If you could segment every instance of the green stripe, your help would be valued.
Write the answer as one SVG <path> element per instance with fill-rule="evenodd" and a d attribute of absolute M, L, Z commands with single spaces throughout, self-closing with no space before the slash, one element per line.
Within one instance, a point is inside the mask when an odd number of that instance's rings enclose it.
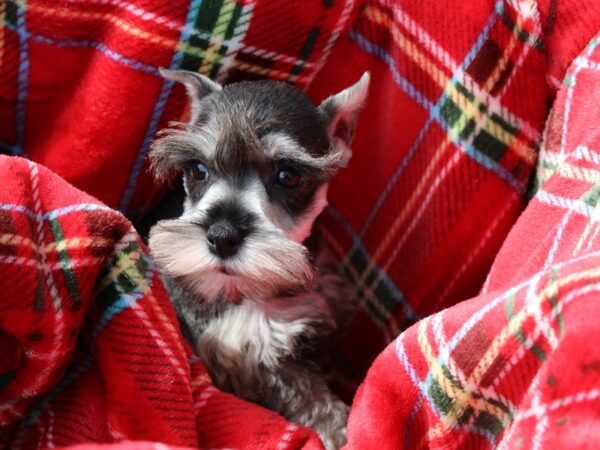
<path fill-rule="evenodd" d="M 502 422 L 498 418 L 492 414 L 484 411 L 481 411 L 477 416 L 474 423 L 475 427 L 486 430 L 492 433 L 494 437 L 498 436 L 504 429 Z"/>
<path fill-rule="evenodd" d="M 212 33 L 215 26 L 219 18 L 221 10 L 223 6 L 224 0 L 205 0 L 202 4 L 199 12 L 197 16 L 195 24 L 195 28 L 199 30 L 203 30 Z"/>
<path fill-rule="evenodd" d="M 73 309 L 79 309 L 81 306 L 81 297 L 75 273 L 69 266 L 72 264 L 66 248 L 61 250 L 57 250 L 61 267 L 66 283 L 71 300 Z M 55 242 L 59 242 L 64 240 L 64 234 L 58 220 L 50 220 L 51 228 Z"/>
<path fill-rule="evenodd" d="M 229 21 L 227 29 L 225 32 L 225 39 L 230 39 L 234 36 L 234 32 L 240 18 L 244 7 L 240 4 L 236 3 L 234 10 Z M 242 33 L 238 33 L 238 35 L 240 34 Z"/>
<path fill-rule="evenodd" d="M 37 268 L 37 277 L 36 290 L 34 306 L 34 310 L 39 311 L 43 311 L 44 305 L 44 277 L 41 269 Z"/>
<path fill-rule="evenodd" d="M 581 198 L 581 200 L 592 208 L 595 208 L 598 203 L 600 199 L 600 186 L 596 185 L 593 185 Z"/>
<path fill-rule="evenodd" d="M 500 116 L 495 113 L 491 115 L 492 122 L 493 121 L 500 126 L 506 131 L 512 135 L 516 135 L 517 134 L 519 130 L 518 129 L 507 122 Z"/>
<path fill-rule="evenodd" d="M 7 2 L 5 6 L 5 21 L 11 26 L 16 28 L 17 24 L 18 6 L 12 2 Z"/>
<path fill-rule="evenodd" d="M 517 26 L 507 14 L 504 10 L 501 15 L 503 21 L 510 30 L 523 42 L 528 43 L 530 39 L 530 33 Z M 540 40 L 536 38 L 532 46 L 541 52 L 545 51 L 544 43 Z"/>
<path fill-rule="evenodd" d="M 514 294 L 512 294 L 510 298 L 506 301 L 505 306 L 507 316 L 510 321 L 514 320 Z M 536 344 L 532 343 L 530 351 L 543 362 L 547 359 L 545 352 Z M 525 347 L 526 337 L 524 331 L 520 327 L 515 333 L 517 340 Z"/>
<path fill-rule="evenodd" d="M 431 383 L 428 391 L 430 397 L 434 403 L 438 410 L 440 410 L 444 415 L 448 415 L 448 414 L 452 409 L 453 405 L 455 402 L 444 390 L 434 378 Z"/>
<path fill-rule="evenodd" d="M 459 82 L 456 82 L 454 85 L 455 89 L 460 93 L 466 97 L 470 102 L 474 102 L 475 98 L 472 92 L 471 92 L 464 86 Z"/>
<path fill-rule="evenodd" d="M 299 58 L 301 62 L 295 65 L 290 72 L 290 76 L 294 76 L 300 73 L 304 67 L 304 62 L 307 61 L 317 40 L 320 33 L 320 28 L 313 28 L 309 33 L 308 37 L 299 54 Z"/>
<path fill-rule="evenodd" d="M 554 289 L 552 294 L 549 300 L 556 314 L 559 331 L 559 335 L 562 337 L 564 334 L 564 319 L 558 307 L 558 290 Z M 558 273 L 558 269 L 554 268 L 552 271 L 549 282 L 548 287 L 553 286 L 556 282 Z"/>
<path fill-rule="evenodd" d="M 16 378 L 16 372 L 13 370 L 5 372 L 1 375 L 0 376 L 0 392 L 9 384 Z"/>

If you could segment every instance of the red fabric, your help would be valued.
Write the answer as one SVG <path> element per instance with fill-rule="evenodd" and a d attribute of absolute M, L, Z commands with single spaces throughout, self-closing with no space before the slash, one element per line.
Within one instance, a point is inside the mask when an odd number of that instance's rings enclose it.
<path fill-rule="evenodd" d="M 22 159 L 0 156 L 0 179 L 5 180 L 0 196 L 0 291 L 2 295 L 0 349 L 0 448 L 45 448 L 79 442 L 112 442 L 137 439 L 190 447 L 275 448 L 280 444 L 292 448 L 318 449 L 322 447 L 314 432 L 304 427 L 288 423 L 276 414 L 217 391 L 181 336 L 172 307 L 144 246 L 128 221 L 120 214 L 73 187 L 45 168 Z"/>
<path fill-rule="evenodd" d="M 166 188 L 153 183 L 144 156 L 156 130 L 186 115 L 184 89 L 158 78 L 158 66 L 201 71 L 222 82 L 267 77 L 295 83 L 317 101 L 355 82 L 365 69 L 373 73 L 367 105 L 359 121 L 351 165 L 332 182 L 329 208 L 320 228 L 354 286 L 360 307 L 336 354 L 336 388 L 349 399 L 369 368 L 369 375 L 357 395 L 350 420 L 350 448 L 479 447 L 512 446 L 543 448 L 558 442 L 584 448 L 595 428 L 595 352 L 585 344 L 595 337 L 588 299 L 592 298 L 595 237 L 596 166 L 597 124 L 595 78 L 599 60 L 592 38 L 600 29 L 600 4 L 594 0 L 424 2 L 420 0 L 318 1 L 274 3 L 265 1 L 179 0 L 166 3 L 152 0 L 12 0 L 0 3 L 0 152 L 29 157 L 58 174 L 19 159 L 0 160 L 0 448 L 30 448 L 128 440 L 154 440 L 177 446 L 263 448 L 319 448 L 315 435 L 257 407 L 215 391 L 181 339 L 163 288 L 128 221 L 95 198 L 135 219 L 153 206 Z M 544 129 L 547 125 L 539 184 L 556 171 L 515 225 L 526 201 Z M 482 296 L 427 317 L 478 293 L 487 275 Z M 553 316 L 553 302 L 565 301 L 560 321 Z M 549 109 L 560 87 L 553 114 L 548 122 Z M 395 340 L 403 330 L 425 317 Z"/>
<path fill-rule="evenodd" d="M 428 7 L 421 1 L 369 1 L 351 29 L 338 43 L 309 91 L 318 100 L 368 69 L 373 73 L 373 83 L 364 113 L 359 122 L 351 165 L 333 181 L 330 198 L 333 207 L 323 220 L 323 231 L 357 289 L 361 307 L 355 317 L 348 336 L 339 346 L 340 385 L 350 395 L 375 357 L 397 334 L 416 320 L 477 294 L 499 249 L 526 202 L 526 196 L 549 107 L 567 66 L 597 32 L 600 17 L 598 2 L 461 2 Z M 431 105 L 437 102 L 441 111 L 435 113 Z"/>
<path fill-rule="evenodd" d="M 600 349 L 594 343 L 599 335 L 596 319 L 600 292 L 600 225 L 597 220 L 600 174 L 600 148 L 598 87 L 600 83 L 600 38 L 599 34 L 572 65 L 560 90 L 546 130 L 536 178 L 537 193 L 512 229 L 496 259 L 480 296 L 428 317 L 406 331 L 376 359 L 356 396 L 349 423 L 349 448 L 470 448 L 527 449 L 560 448 L 595 449 L 600 435 L 597 418 L 600 411 Z"/>

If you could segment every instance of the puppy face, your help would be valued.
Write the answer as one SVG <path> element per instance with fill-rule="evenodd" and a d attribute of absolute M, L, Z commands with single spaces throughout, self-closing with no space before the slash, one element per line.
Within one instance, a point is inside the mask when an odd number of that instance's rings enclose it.
<path fill-rule="evenodd" d="M 245 297 L 264 299 L 306 286 L 313 275 L 303 243 L 310 232 L 314 220 L 326 205 L 327 183 L 338 168 L 346 164 L 350 155 L 349 146 L 357 116 L 365 100 L 369 78 L 367 73 L 355 85 L 329 98 L 316 108 L 304 94 L 290 85 L 271 81 L 243 82 L 222 87 L 197 73 L 162 71 L 165 77 L 185 84 L 191 99 L 191 120 L 184 128 L 167 130 L 152 146 L 150 157 L 157 176 L 162 177 L 182 171 L 186 197 L 183 215 L 177 219 L 159 222 L 150 233 L 150 249 L 158 264 L 169 276 L 182 280 L 208 302 L 223 297 L 231 299 Z"/>

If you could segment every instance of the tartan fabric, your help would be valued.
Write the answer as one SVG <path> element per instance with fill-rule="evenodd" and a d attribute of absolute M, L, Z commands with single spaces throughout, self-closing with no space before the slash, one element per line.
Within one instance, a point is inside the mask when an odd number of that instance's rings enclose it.
<path fill-rule="evenodd" d="M 295 83 L 317 102 L 357 80 L 365 69 L 373 74 L 368 103 L 359 121 L 352 162 L 331 184 L 330 206 L 319 227 L 355 286 L 360 307 L 336 353 L 336 389 L 349 399 L 369 368 L 371 372 L 353 407 L 350 448 L 390 447 L 530 445 L 536 435 L 528 434 L 532 417 L 546 430 L 553 429 L 539 412 L 549 388 L 534 379 L 535 364 L 526 358 L 512 371 L 501 365 L 514 352 L 549 356 L 566 337 L 554 329 L 555 340 L 537 343 L 538 323 L 550 309 L 539 286 L 561 286 L 556 301 L 573 286 L 559 284 L 594 261 L 566 263 L 568 255 L 590 252 L 597 233 L 592 212 L 598 199 L 594 186 L 564 184 L 559 180 L 594 180 L 594 142 L 585 143 L 583 127 L 594 137 L 593 88 L 576 95 L 597 66 L 594 45 L 578 56 L 600 27 L 600 4 L 595 0 L 512 0 L 447 2 L 403 0 L 268 2 L 264 0 L 0 0 L 0 152 L 29 158 L 48 167 L 67 182 L 134 219 L 150 210 L 168 187 L 154 184 L 147 170 L 146 151 L 157 130 L 186 115 L 184 89 L 158 77 L 158 66 L 198 70 L 222 82 L 267 77 Z M 37 168 L 48 181 L 41 212 L 36 212 L 30 173 L 39 166 L 3 159 L 0 196 L 16 209 L 0 210 L 5 241 L 0 241 L 2 305 L 0 316 L 2 429 L 0 445 L 25 448 L 138 439 L 201 447 L 310 448 L 319 445 L 311 433 L 212 389 L 197 362 L 187 363 L 189 353 L 172 327 L 172 313 L 148 259 L 124 218 Z M 516 220 L 526 202 L 549 109 L 561 89 L 546 135 L 546 145 L 535 186 L 545 183 L 524 217 L 540 203 L 546 206 L 534 220 Z M 371 368 L 372 360 L 405 329 L 418 320 L 478 293 L 495 258 L 481 297 L 424 320 L 387 348 Z M 156 383 L 181 390 L 160 400 L 145 383 Z M 548 255 L 566 264 L 555 275 L 541 269 Z M 519 324 L 510 341 L 493 340 L 506 324 Z M 464 337 L 462 326 L 482 308 L 486 311 Z M 531 414 L 520 419 L 521 401 L 531 394 Z M 590 219 L 585 232 L 574 228 L 582 210 Z M 548 249 L 539 243 L 558 226 L 560 232 Z M 53 315 L 49 305 L 59 297 L 69 305 Z M 495 377 L 512 385 L 495 397 Z M 553 141 L 561 127 L 578 130 Z M 527 307 L 530 295 L 541 300 L 540 307 Z M 551 206 L 573 210 L 567 218 Z M 184 372 L 166 370 L 176 360 Z M 567 246 L 576 238 L 577 252 Z M 508 243 L 498 251 L 512 228 Z M 89 210 L 74 205 L 96 205 Z"/>
<path fill-rule="evenodd" d="M 57 447 L 86 442 L 116 442 L 124 439 L 154 441 L 182 447 L 226 448 L 323 448 L 314 432 L 304 427 L 288 423 L 276 414 L 217 391 L 211 384 L 207 374 L 181 336 L 174 311 L 151 260 L 133 227 L 125 217 L 71 186 L 47 169 L 23 159 L 0 156 L 0 177 L 4 182 L 0 195 L 0 285 L 2 296 L 0 323 L 0 448 L 20 449 Z"/>
<path fill-rule="evenodd" d="M 600 253 L 598 212 L 600 173 L 599 96 L 600 74 L 600 38 L 599 34 L 574 61 L 561 87 L 545 133 L 536 180 L 536 194 L 512 229 L 496 259 L 480 296 L 428 317 L 406 331 L 377 358 L 356 397 L 349 424 L 351 448 L 495 448 L 499 449 L 596 448 L 600 435 L 598 416 L 600 409 L 600 351 L 594 343 L 599 335 L 596 319 L 600 286 Z"/>
<path fill-rule="evenodd" d="M 242 78 L 269 77 L 307 86 L 319 70 L 340 34 L 350 25 L 359 5 L 354 2 L 284 2 L 273 8 L 268 1 L 198 0 L 178 0 L 166 2 L 113 0 L 5 0 L 0 3 L 0 150 L 10 154 L 25 156 L 44 164 L 73 184 L 134 218 L 154 204 L 163 190 L 152 182 L 145 157 L 149 145 L 156 132 L 170 121 L 181 117 L 187 100 L 183 89 L 158 76 L 158 66 L 202 71 L 221 81 L 232 81 Z M 111 183 L 97 183 L 109 179 Z"/>
<path fill-rule="evenodd" d="M 348 59 L 354 59 L 349 78 L 357 78 L 363 70 L 370 69 L 374 81 L 355 139 L 353 161 L 333 182 L 330 207 L 321 228 L 349 278 L 354 282 L 360 307 L 337 354 L 339 388 L 349 399 L 376 355 L 397 335 L 414 321 L 477 294 L 503 241 L 525 204 L 549 107 L 568 62 L 566 56 L 574 58 L 595 33 L 600 22 L 600 7 L 597 2 L 569 3 L 501 1 L 453 4 L 453 9 L 424 7 L 422 1 L 397 1 L 382 0 L 368 2 L 346 35 L 342 36 L 309 92 L 318 99 L 343 86 L 347 79 L 337 75 Z"/>

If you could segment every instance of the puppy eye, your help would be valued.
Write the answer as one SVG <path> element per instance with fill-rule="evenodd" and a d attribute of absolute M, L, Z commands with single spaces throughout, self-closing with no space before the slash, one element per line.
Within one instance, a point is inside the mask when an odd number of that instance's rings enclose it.
<path fill-rule="evenodd" d="M 198 163 L 192 167 L 191 171 L 192 175 L 196 180 L 203 181 L 207 179 L 209 175 L 209 173 L 207 167 L 202 163 Z"/>
<path fill-rule="evenodd" d="M 296 171 L 292 169 L 288 168 L 284 168 L 279 170 L 277 174 L 277 182 L 282 186 L 286 188 L 295 188 L 301 185 L 303 181 L 302 176 Z"/>

